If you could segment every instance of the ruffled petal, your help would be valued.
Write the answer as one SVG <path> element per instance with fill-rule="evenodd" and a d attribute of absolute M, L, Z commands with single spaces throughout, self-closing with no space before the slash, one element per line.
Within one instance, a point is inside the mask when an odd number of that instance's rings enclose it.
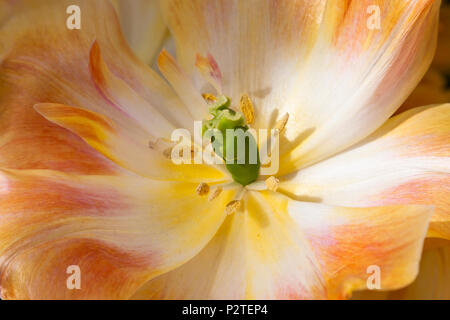
<path fill-rule="evenodd" d="M 62 170 L 66 172 L 110 174 L 117 170 L 113 163 L 106 161 L 80 139 L 68 131 L 50 123 L 32 109 L 34 104 L 44 102 L 59 103 L 84 107 L 116 119 L 130 119 L 146 129 L 161 128 L 154 123 L 162 118 L 176 127 L 192 126 L 192 120 L 188 112 L 167 83 L 156 73 L 134 56 L 123 38 L 113 9 L 107 1 L 69 1 L 61 0 L 35 1 L 29 0 L 9 1 L 1 0 L 1 4 L 6 7 L 7 15 L 0 24 L 0 160 L 0 166 L 19 169 L 25 168 Z M 68 30 L 66 26 L 66 8 L 70 5 L 79 5 L 82 9 L 82 30 Z M 96 39 L 103 56 L 95 55 L 98 60 L 90 59 L 91 47 Z M 130 99 L 128 104 L 124 99 Z M 102 84 L 99 79 L 105 80 Z"/>
<path fill-rule="evenodd" d="M 352 298 L 360 300 L 413 300 L 450 300 L 450 243 L 447 241 L 437 245 L 430 245 L 430 241 L 435 239 L 428 239 L 425 243 L 424 249 L 421 260 L 419 274 L 416 279 L 412 284 L 401 290 L 384 292 L 376 291 L 369 291 L 357 292 Z"/>
<path fill-rule="evenodd" d="M 164 150 L 153 147 L 154 138 L 139 127 L 134 127 L 132 123 L 124 127 L 119 125 L 105 116 L 83 109 L 57 104 L 48 104 L 36 104 L 35 109 L 48 120 L 69 130 L 81 137 L 88 144 L 118 165 L 143 176 L 151 178 L 172 180 L 206 182 L 227 180 L 227 176 L 220 170 L 205 164 L 176 164 L 164 156 Z"/>
<path fill-rule="evenodd" d="M 207 247 L 189 262 L 177 269 L 153 279 L 137 291 L 133 299 L 300 299 L 340 298 L 348 296 L 353 289 L 365 288 L 369 275 L 366 268 L 376 264 L 381 269 L 381 285 L 383 289 L 398 288 L 412 282 L 417 272 L 423 241 L 432 209 L 422 206 L 414 206 L 371 208 L 344 208 L 294 201 L 280 195 L 251 192 L 245 206 L 245 210 L 228 217 L 219 231 Z"/>
<path fill-rule="evenodd" d="M 436 209 L 431 222 L 429 236 L 450 239 L 450 104 L 411 109 L 391 119 L 381 128 L 357 146 L 334 157 L 286 177 L 281 183 L 280 188 L 300 199 L 304 199 L 336 205 L 358 207 L 409 204 L 421 204 L 434 205 Z"/>
<path fill-rule="evenodd" d="M 289 203 L 290 214 L 308 238 L 323 271 L 323 276 L 326 281 L 328 292 L 328 297 L 333 299 L 350 297 L 352 291 L 357 290 L 367 289 L 369 285 L 379 285 L 380 290 L 391 290 L 403 287 L 412 282 L 417 275 L 423 243 L 427 230 L 428 222 L 432 213 L 432 207 L 422 206 L 401 206 L 362 208 L 352 208 L 334 207 L 318 204 L 293 201 Z M 375 279 L 379 276 L 379 282 Z"/>
<path fill-rule="evenodd" d="M 69 175 L 47 170 L 2 170 L 0 176 L 0 279 L 1 297 L 11 299 L 127 299 L 139 286 L 153 277 L 177 267 L 197 254 L 215 234 L 225 217 L 224 206 L 231 198 L 230 191 L 225 191 L 212 203 L 195 195 L 196 184 L 181 182 L 161 182 L 129 176 L 118 177 Z M 73 264 L 81 269 L 81 290 L 69 290 L 67 286 L 67 268 Z"/>
<path fill-rule="evenodd" d="M 168 33 L 167 29 L 160 12 L 158 0 L 112 0 L 118 13 L 124 35 L 133 51 L 140 59 L 149 65 L 154 61 Z"/>
<path fill-rule="evenodd" d="M 436 42 L 439 1 L 398 1 L 384 0 L 325 1 L 307 0 L 285 1 L 239 1 L 235 0 L 211 1 L 200 0 L 188 1 L 173 0 L 163 2 L 162 9 L 176 42 L 178 59 L 183 69 L 194 78 L 199 89 L 206 90 L 210 88 L 194 65 L 197 54 L 204 56 L 212 54 L 221 69 L 223 93 L 237 101 L 242 93 L 248 93 L 255 104 L 255 127 L 271 128 L 279 117 L 288 112 L 290 117 L 285 134 L 287 141 L 281 144 L 283 156 L 280 163 L 281 172 L 286 172 L 315 162 L 338 152 L 364 138 L 384 123 L 403 102 L 425 73 L 432 59 Z M 380 16 L 380 29 L 368 25 L 378 12 Z M 294 152 L 285 152 L 295 147 Z"/>

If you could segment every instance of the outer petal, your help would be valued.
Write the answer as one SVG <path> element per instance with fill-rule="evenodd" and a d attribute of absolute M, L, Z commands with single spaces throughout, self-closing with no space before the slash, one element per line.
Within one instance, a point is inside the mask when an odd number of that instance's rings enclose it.
<path fill-rule="evenodd" d="M 426 204 L 435 205 L 436 209 L 430 225 L 430 236 L 450 238 L 450 104 L 425 107 L 410 110 L 391 119 L 380 129 L 357 146 L 339 155 L 286 177 L 281 184 L 281 189 L 301 199 L 306 199 L 344 206 L 375 206 L 401 204 Z"/>
<path fill-rule="evenodd" d="M 382 290 L 391 290 L 400 288 L 412 282 L 417 275 L 423 242 L 432 211 L 432 207 L 418 206 L 401 206 L 366 208 L 348 208 L 330 207 L 319 204 L 296 202 L 290 202 L 289 207 L 290 212 L 309 240 L 324 273 L 324 277 L 327 282 L 328 294 L 330 298 L 341 298 L 350 296 L 352 290 L 359 290 L 367 288 L 367 282 L 377 266 L 380 273 L 380 285 Z"/>
<path fill-rule="evenodd" d="M 348 295 L 352 289 L 365 288 L 368 275 L 366 271 L 369 265 L 378 265 L 381 269 L 381 284 L 384 289 L 398 288 L 412 281 L 417 273 L 418 263 L 430 213 L 429 208 L 419 206 L 372 208 L 361 209 L 332 207 L 320 204 L 303 203 L 270 193 L 251 193 L 246 206 L 246 210 L 229 217 L 214 238 L 200 254 L 181 267 L 154 279 L 141 288 L 133 298 L 140 299 L 156 298 L 175 299 L 228 299 L 233 298 L 282 299 L 340 298 Z"/>
<path fill-rule="evenodd" d="M 425 247 L 421 259 L 419 275 L 413 283 L 404 289 L 390 292 L 368 291 L 355 293 L 354 298 L 364 300 L 369 299 L 374 300 L 384 299 L 407 300 L 450 300 L 450 244 L 447 240 L 447 243 L 431 247 L 427 246 L 427 242 L 425 242 Z M 427 239 L 428 241 L 435 239 Z"/>
<path fill-rule="evenodd" d="M 149 65 L 151 65 L 160 50 L 164 40 L 168 33 L 166 26 L 160 13 L 159 4 L 159 0 L 113 0 L 119 16 L 124 35 L 133 51 L 140 59 Z"/>
<path fill-rule="evenodd" d="M 450 91 L 447 87 L 445 76 L 439 71 L 435 68 L 431 67 L 425 75 L 423 79 L 400 108 L 396 112 L 397 115 L 407 110 L 417 107 L 434 104 L 442 104 L 446 103 L 450 101 Z"/>
<path fill-rule="evenodd" d="M 46 170 L 2 170 L 0 177 L 0 283 L 2 298 L 15 299 L 33 299 L 94 298 L 98 299 L 127 298 L 144 282 L 181 264 L 191 258 L 205 245 L 218 229 L 225 217 L 224 206 L 230 199 L 230 192 L 225 192 L 212 204 L 203 198 L 194 196 L 196 184 L 151 181 L 146 179 L 126 176 L 116 177 L 68 175 Z M 65 272 L 70 265 L 78 265 L 81 270 L 81 290 L 69 290 L 66 285 L 69 275 Z"/>
<path fill-rule="evenodd" d="M 51 102 L 82 106 L 109 116 L 113 118 L 122 112 L 120 118 L 140 119 L 141 124 L 147 121 L 146 130 L 151 126 L 155 109 L 168 121 L 178 127 L 192 124 L 189 114 L 167 84 L 153 71 L 133 56 L 121 34 L 114 11 L 107 0 L 81 1 L 49 0 L 43 1 L 25 0 L 9 1 L 1 0 L 2 5 L 7 7 L 8 17 L 0 26 L 0 165 L 4 167 L 17 168 L 50 168 L 68 172 L 91 173 L 110 173 L 117 169 L 108 161 L 101 160 L 98 154 L 89 148 L 78 138 L 69 132 L 49 123 L 32 109 L 34 104 L 42 102 Z M 66 26 L 66 7 L 73 4 L 82 7 L 82 30 L 68 30 Z M 93 68 L 89 68 L 89 54 L 95 39 L 102 49 L 104 63 L 90 63 Z M 136 99 L 127 104 L 123 104 L 124 97 L 140 97 L 140 104 L 134 103 Z M 104 94 L 114 89 L 115 96 L 109 96 L 106 100 Z M 104 83 L 95 82 L 103 75 Z M 97 71 L 97 77 L 93 77 L 92 71 Z M 122 89 L 117 92 L 117 82 Z M 113 88 L 105 86 L 114 84 Z M 39 152 L 44 148 L 47 152 Z"/>
<path fill-rule="evenodd" d="M 202 90 L 209 90 L 194 66 L 197 52 L 205 57 L 210 52 L 221 69 L 223 77 L 223 91 L 236 101 L 243 92 L 248 93 L 253 100 L 256 110 L 255 126 L 267 128 L 273 126 L 274 122 L 287 111 L 291 115 L 286 132 L 287 141 L 281 144 L 285 151 L 297 146 L 293 153 L 286 154 L 280 165 L 283 171 L 288 171 L 317 161 L 340 151 L 370 134 L 392 115 L 417 84 L 427 69 L 432 59 L 436 40 L 438 12 L 440 1 L 370 0 L 344 1 L 340 0 L 326 1 L 306 0 L 284 1 L 275 0 L 255 1 L 220 0 L 216 1 L 197 0 L 191 1 L 169 0 L 163 2 L 162 9 L 176 41 L 178 58 L 183 68 L 196 78 L 197 86 Z M 373 11 L 366 11 L 372 6 L 379 6 L 372 10 L 380 13 L 381 29 L 368 28 Z"/>
<path fill-rule="evenodd" d="M 91 146 L 118 165 L 138 174 L 151 178 L 184 181 L 198 181 L 205 182 L 226 180 L 224 172 L 204 164 L 174 164 L 171 160 L 164 157 L 164 150 L 154 148 L 148 145 L 152 138 L 146 132 L 130 123 L 124 127 L 106 117 L 84 109 L 56 104 L 38 104 L 34 108 L 47 119 L 71 131 L 79 136 Z"/>

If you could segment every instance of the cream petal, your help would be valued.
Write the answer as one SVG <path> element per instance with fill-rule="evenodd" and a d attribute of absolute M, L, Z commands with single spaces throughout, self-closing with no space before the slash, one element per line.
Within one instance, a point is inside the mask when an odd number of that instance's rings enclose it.
<path fill-rule="evenodd" d="M 138 299 L 318 299 L 327 297 L 319 269 L 308 243 L 302 234 L 298 232 L 286 210 L 272 206 L 256 192 L 252 192 L 246 202 L 245 209 L 228 216 L 221 228 L 205 249 L 190 261 L 184 265 L 145 284 L 132 298 Z"/>
<path fill-rule="evenodd" d="M 269 192 L 250 192 L 244 209 L 229 217 L 211 242 L 198 255 L 181 267 L 148 282 L 136 292 L 132 299 L 315 299 L 348 297 L 352 290 L 365 288 L 370 275 L 367 271 L 369 266 L 376 265 L 380 268 L 381 286 L 385 289 L 398 288 L 412 282 L 417 273 L 421 250 L 432 208 L 421 206 L 406 206 L 371 208 L 344 208 L 294 201 L 286 197 Z"/>
<path fill-rule="evenodd" d="M 204 164 L 194 164 L 192 159 L 190 164 L 177 164 L 165 157 L 163 148 L 153 146 L 155 139 L 141 128 L 134 126 L 132 122 L 122 121 L 120 125 L 108 118 L 99 114 L 85 109 L 56 104 L 36 104 L 35 109 L 48 120 L 65 128 L 76 134 L 92 147 L 120 166 L 145 177 L 157 179 L 202 182 L 220 182 L 228 179 L 221 167 Z M 171 144 L 165 142 L 166 148 L 170 150 Z"/>
<path fill-rule="evenodd" d="M 336 156 L 281 179 L 280 189 L 298 198 L 335 205 L 360 207 L 402 204 L 428 204 L 436 207 L 430 226 L 430 236 L 450 239 L 450 108 L 450 104 L 411 109 L 393 118 L 372 135 L 353 148 Z"/>
<path fill-rule="evenodd" d="M 280 164 L 281 172 L 286 172 L 308 165 L 338 152 L 362 139 L 378 128 L 403 102 L 424 74 L 432 60 L 436 39 L 439 1 L 375 1 L 380 13 L 381 29 L 367 27 L 372 16 L 367 10 L 375 2 L 371 0 L 359 0 L 343 2 L 339 0 L 327 1 L 306 0 L 286 1 L 269 0 L 265 1 L 249 1 L 225 0 L 212 2 L 203 0 L 186 1 L 172 0 L 163 2 L 162 10 L 175 39 L 177 48 L 177 57 L 182 67 L 194 78 L 199 89 L 204 90 L 206 85 L 195 66 L 196 55 L 212 55 L 218 63 L 223 76 L 223 92 L 236 102 L 242 93 L 248 93 L 254 102 L 256 111 L 255 126 L 265 128 L 272 127 L 277 119 L 287 112 L 291 115 L 286 130 L 282 153 L 295 147 L 294 151 L 284 156 Z"/>

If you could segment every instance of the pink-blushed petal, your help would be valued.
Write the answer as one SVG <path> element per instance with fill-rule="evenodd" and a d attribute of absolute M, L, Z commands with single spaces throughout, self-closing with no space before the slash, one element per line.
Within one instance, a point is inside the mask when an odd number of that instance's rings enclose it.
<path fill-rule="evenodd" d="M 437 300 L 450 300 L 450 241 L 443 241 L 438 245 L 430 245 L 430 242 L 436 240 L 430 237 L 425 243 L 420 265 L 420 269 L 419 274 L 412 284 L 400 290 L 383 292 L 377 291 L 368 291 L 358 292 L 351 298 L 361 300 Z"/>
<path fill-rule="evenodd" d="M 140 59 L 151 66 L 160 50 L 165 38 L 168 34 L 167 28 L 163 20 L 159 7 L 159 0 L 135 0 L 131 1 L 125 0 L 112 0 L 118 13 L 124 35 L 133 51 Z"/>
<path fill-rule="evenodd" d="M 302 230 L 309 241 L 320 264 L 327 286 L 329 298 L 334 299 L 346 298 L 350 296 L 352 291 L 367 289 L 369 280 L 372 285 L 377 282 L 370 276 L 379 277 L 380 290 L 392 290 L 406 286 L 414 280 L 417 274 L 424 239 L 426 235 L 428 224 L 433 208 L 425 206 L 395 206 L 364 208 L 353 208 L 335 207 L 305 202 L 289 201 L 288 208 L 290 214 Z"/>
<path fill-rule="evenodd" d="M 351 149 L 327 160 L 283 178 L 280 186 L 282 190 L 300 199 L 304 199 L 336 205 L 360 207 L 405 204 L 426 204 L 435 206 L 435 212 L 430 224 L 429 236 L 450 239 L 450 104 L 411 109 L 392 118 L 382 127 L 372 135 Z"/>
<path fill-rule="evenodd" d="M 211 242 L 198 255 L 181 267 L 150 281 L 137 291 L 133 298 L 138 299 L 303 299 L 343 298 L 349 296 L 352 290 L 365 288 L 368 277 L 367 268 L 372 265 L 380 266 L 382 289 L 395 289 L 410 283 L 415 277 L 428 222 L 432 209 L 424 206 L 398 206 L 374 208 L 345 208 L 295 201 L 279 194 L 250 192 L 246 201 L 245 209 L 230 215 Z"/>
<path fill-rule="evenodd" d="M 205 82 L 195 66 L 195 56 L 211 54 L 217 62 L 223 76 L 223 92 L 237 102 L 242 93 L 248 93 L 255 105 L 255 127 L 271 128 L 277 119 L 288 111 L 290 115 L 281 152 L 285 154 L 279 165 L 282 173 L 316 162 L 338 152 L 364 138 L 384 123 L 402 103 L 424 75 L 432 59 L 436 42 L 438 14 L 440 1 L 368 0 L 340 1 L 293 0 L 243 1 L 232 0 L 212 1 L 200 0 L 188 1 L 173 0 L 163 2 L 162 9 L 176 42 L 178 59 L 182 68 L 194 78 L 199 89 L 205 88 Z M 368 26 L 373 13 L 367 10 L 375 5 L 380 15 L 380 29 Z M 285 152 L 293 148 L 294 152 Z"/>
<path fill-rule="evenodd" d="M 88 147 L 75 135 L 48 122 L 32 109 L 35 103 L 51 102 L 79 106 L 113 117 L 115 109 L 102 93 L 112 88 L 106 88 L 102 91 L 97 88 L 89 67 L 89 55 L 95 39 L 102 50 L 103 59 L 112 82 L 124 82 L 130 90 L 124 92 L 128 97 L 132 94 L 142 97 L 151 108 L 156 108 L 162 116 L 177 127 L 193 124 L 189 114 L 168 84 L 156 73 L 134 56 L 123 38 L 113 9 L 107 1 L 59 1 L 51 0 L 41 1 L 25 0 L 9 1 L 1 0 L 2 5 L 7 5 L 8 16 L 0 25 L 0 134 L 0 166 L 12 168 L 45 168 L 61 170 L 68 172 L 91 173 L 97 170 L 99 174 L 116 170 L 112 163 L 100 159 L 98 154 Z M 83 9 L 82 18 L 84 22 L 81 30 L 68 30 L 66 26 L 67 13 L 66 8 L 70 5 L 78 5 Z M 124 112 L 151 124 L 150 113 L 129 103 L 121 106 Z M 39 151 L 46 148 L 46 152 Z"/>
<path fill-rule="evenodd" d="M 165 50 L 163 50 L 158 57 L 158 65 L 159 69 L 178 94 L 189 110 L 194 119 L 201 120 L 206 117 L 208 108 L 206 103 L 203 99 L 200 92 L 195 87 L 190 78 L 184 73 L 183 69 L 179 66 L 174 58 Z"/>
<path fill-rule="evenodd" d="M 36 104 L 35 109 L 48 120 L 65 128 L 76 134 L 92 147 L 120 166 L 143 176 L 158 179 L 201 182 L 220 181 L 226 180 L 224 172 L 205 164 L 176 164 L 164 156 L 164 150 L 155 148 L 150 145 L 154 138 L 146 133 L 142 128 L 136 127 L 131 124 L 125 127 L 119 125 L 109 118 L 88 110 L 64 105 L 46 103 L 48 104 Z M 170 148 L 170 144 L 166 144 L 166 148 Z"/>
<path fill-rule="evenodd" d="M 158 110 L 151 105 L 144 99 L 126 83 L 121 79 L 113 74 L 103 60 L 99 45 L 96 40 L 91 47 L 89 59 L 89 64 L 91 75 L 96 87 L 112 107 L 107 112 L 117 123 L 123 123 L 125 127 L 134 126 L 140 126 L 144 130 L 149 132 L 155 139 L 159 137 L 170 138 L 171 133 L 177 128 L 161 115 Z"/>
<path fill-rule="evenodd" d="M 217 231 L 225 217 L 224 206 L 231 198 L 230 191 L 225 191 L 212 203 L 195 195 L 196 183 L 151 181 L 131 175 L 119 177 L 64 174 L 48 170 L 1 170 L 0 179 L 0 284 L 2 298 L 15 299 L 90 299 L 127 298 L 146 281 L 176 267 L 190 259 L 201 250 Z M 65 272 L 70 265 L 80 266 L 81 274 L 81 290 L 69 290 L 66 285 L 69 275 Z"/>

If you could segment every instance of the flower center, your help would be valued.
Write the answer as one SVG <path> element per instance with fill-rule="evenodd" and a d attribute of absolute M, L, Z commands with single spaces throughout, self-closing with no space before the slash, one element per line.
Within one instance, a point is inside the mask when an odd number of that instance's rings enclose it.
<path fill-rule="evenodd" d="M 254 137 L 249 131 L 248 122 L 253 121 L 253 111 L 250 100 L 244 96 L 241 100 L 241 108 L 246 117 L 240 113 L 230 108 L 231 100 L 227 97 L 222 95 L 217 98 L 211 95 L 204 95 L 205 99 L 210 102 L 209 112 L 213 118 L 207 120 L 203 120 L 202 132 L 203 136 L 211 142 L 214 152 L 225 161 L 227 170 L 229 171 L 234 181 L 244 186 L 256 181 L 259 175 L 260 167 L 260 162 L 258 149 L 256 141 Z"/>

